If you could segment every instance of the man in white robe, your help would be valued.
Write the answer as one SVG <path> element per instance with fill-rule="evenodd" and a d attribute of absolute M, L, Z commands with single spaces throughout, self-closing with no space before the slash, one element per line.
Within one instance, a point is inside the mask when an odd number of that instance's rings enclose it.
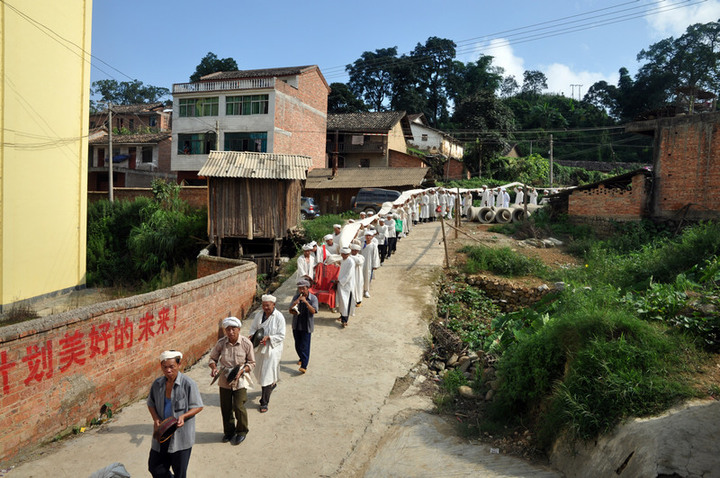
<path fill-rule="evenodd" d="M 353 243 L 350 247 L 351 253 L 351 258 L 356 261 L 355 272 L 355 287 L 353 291 L 354 300 L 357 307 L 360 307 L 363 299 L 364 283 L 364 274 L 363 274 L 365 258 L 360 253 L 362 247 L 358 244 Z"/>
<path fill-rule="evenodd" d="M 440 189 L 438 193 L 438 204 L 440 207 L 440 212 L 439 216 L 446 216 L 448 204 L 447 205 L 448 196 L 444 190 Z"/>
<path fill-rule="evenodd" d="M 356 263 L 354 259 L 350 258 L 350 248 L 342 248 L 340 252 L 342 259 L 340 266 L 336 291 L 336 306 L 340 314 L 340 320 L 343 328 L 348 327 L 348 318 L 354 312 L 355 302 L 353 295 L 355 287 L 355 267 Z"/>
<path fill-rule="evenodd" d="M 316 263 L 323 263 L 327 260 L 330 255 L 337 253 L 337 249 L 333 242 L 333 238 L 332 234 L 328 234 L 323 237 L 323 244 L 318 248 L 317 252 Z"/>
<path fill-rule="evenodd" d="M 448 220 L 453 218 L 453 213 L 455 205 L 455 200 L 456 196 L 455 193 L 449 192 L 447 194 L 447 216 Z"/>
<path fill-rule="evenodd" d="M 495 208 L 499 208 L 502 207 L 503 199 L 503 195 L 501 190 L 498 186 L 493 192 L 494 198 L 494 204 Z"/>
<path fill-rule="evenodd" d="M 338 250 L 343 247 L 344 247 L 341 240 L 341 236 L 342 226 L 339 224 L 334 224 L 333 227 L 333 244 L 336 248 Z"/>
<path fill-rule="evenodd" d="M 262 389 L 259 409 L 261 413 L 267 412 L 271 394 L 276 386 L 279 379 L 280 365 L 286 326 L 285 319 L 282 313 L 275 308 L 276 297 L 268 294 L 262 296 L 262 308 L 255 315 L 250 328 L 250 338 L 260 328 L 264 330 L 264 335 L 255 353 L 256 365 L 254 373 Z"/>
<path fill-rule="evenodd" d="M 314 271 L 316 263 L 316 257 L 312 254 L 313 246 L 310 244 L 306 244 L 302 246 L 303 254 L 298 257 L 297 262 L 297 280 L 305 279 L 312 284 L 314 277 Z"/>
<path fill-rule="evenodd" d="M 535 188 L 531 188 L 530 192 L 528 193 L 529 197 L 529 204 L 532 205 L 537 205 L 538 192 L 537 192 Z"/>
<path fill-rule="evenodd" d="M 473 200 L 473 196 L 471 191 L 466 191 L 466 192 L 463 196 L 463 207 L 462 216 L 467 217 L 469 216 L 469 211 L 470 207 L 472 207 Z"/>
<path fill-rule="evenodd" d="M 490 189 L 485 185 L 484 184 L 482 188 L 481 199 L 481 207 L 491 207 L 493 206 L 492 199 L 492 193 Z"/>
<path fill-rule="evenodd" d="M 430 201 L 428 191 L 424 191 L 420 197 L 420 220 L 423 222 L 427 222 L 430 216 L 429 213 L 429 205 Z"/>
<path fill-rule="evenodd" d="M 434 190 L 430 190 L 428 194 L 429 194 L 429 217 L 431 221 L 435 221 L 439 214 L 437 211 L 438 199 L 437 195 Z"/>
<path fill-rule="evenodd" d="M 365 235 L 365 242 L 362 248 L 361 253 L 364 258 L 363 271 L 363 286 L 364 291 L 363 294 L 366 299 L 370 297 L 369 289 L 375 271 L 379 268 L 381 264 L 377 246 L 377 242 L 374 238 L 374 231 L 367 231 Z"/>
<path fill-rule="evenodd" d="M 509 206 L 510 201 L 510 197 L 509 193 L 504 189 L 506 188 L 501 188 L 502 200 L 502 207 L 504 208 L 508 208 Z"/>
<path fill-rule="evenodd" d="M 516 194 L 514 204 L 517 206 L 521 206 L 523 205 L 524 195 L 523 189 L 520 187 L 516 187 L 515 190 Z"/>

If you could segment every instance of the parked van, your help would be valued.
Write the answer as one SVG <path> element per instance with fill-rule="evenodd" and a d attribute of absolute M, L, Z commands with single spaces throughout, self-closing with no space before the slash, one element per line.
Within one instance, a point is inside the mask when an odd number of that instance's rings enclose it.
<path fill-rule="evenodd" d="M 363 211 L 377 213 L 381 208 L 383 203 L 388 202 L 392 202 L 397 199 L 400 195 L 399 191 L 378 188 L 361 188 L 356 196 L 351 199 L 351 205 L 352 211 L 358 213 Z"/>

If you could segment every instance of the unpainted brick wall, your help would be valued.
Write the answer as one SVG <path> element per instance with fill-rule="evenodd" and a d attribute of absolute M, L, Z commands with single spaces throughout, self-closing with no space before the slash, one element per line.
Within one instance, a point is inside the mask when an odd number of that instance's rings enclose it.
<path fill-rule="evenodd" d="M 637 220 L 646 215 L 647 194 L 645 186 L 645 175 L 637 174 L 632 178 L 632 182 L 629 188 L 607 188 L 602 184 L 597 188 L 572 192 L 568 199 L 568 216 L 573 217 L 596 217 L 617 220 Z"/>
<path fill-rule="evenodd" d="M 198 208 L 207 208 L 208 196 L 208 190 L 207 186 L 182 186 L 179 195 L 180 199 L 187 201 L 189 205 Z M 113 195 L 115 200 L 123 200 L 132 201 L 138 197 L 153 197 L 151 188 L 113 188 Z M 108 191 L 88 191 L 88 202 L 94 202 L 108 198 Z"/>
<path fill-rule="evenodd" d="M 705 113 L 695 115 L 659 120 L 656 133 L 655 160 L 655 178 L 654 216 L 668 218 L 676 216 L 680 210 L 691 204 L 687 217 L 699 219 L 717 219 L 720 215 L 720 113 Z"/>
<path fill-rule="evenodd" d="M 231 314 L 242 318 L 251 306 L 256 293 L 256 264 L 246 261 L 240 266 L 212 275 L 147 294 L 101 303 L 38 319 L 0 328 L 0 465 L 24 448 L 31 448 L 75 426 L 84 426 L 100 415 L 100 407 L 108 402 L 114 410 L 147 395 L 151 382 L 161 374 L 158 358 L 162 350 L 175 349 L 184 352 L 183 367 L 193 364 L 216 342 L 221 320 Z"/>
<path fill-rule="evenodd" d="M 402 168 L 410 167 L 427 168 L 427 164 L 423 162 L 420 158 L 394 150 L 389 150 L 389 167 Z"/>

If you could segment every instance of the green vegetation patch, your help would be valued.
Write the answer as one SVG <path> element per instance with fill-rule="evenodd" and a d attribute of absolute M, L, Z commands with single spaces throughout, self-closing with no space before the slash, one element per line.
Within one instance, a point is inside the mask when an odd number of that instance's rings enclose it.
<path fill-rule="evenodd" d="M 498 248 L 493 248 L 478 246 L 464 246 L 458 251 L 467 254 L 467 260 L 462 270 L 468 274 L 476 274 L 484 271 L 507 277 L 522 276 L 532 274 L 540 276 L 546 274 L 546 267 L 539 259 L 527 257 L 514 251 L 508 247 Z"/>

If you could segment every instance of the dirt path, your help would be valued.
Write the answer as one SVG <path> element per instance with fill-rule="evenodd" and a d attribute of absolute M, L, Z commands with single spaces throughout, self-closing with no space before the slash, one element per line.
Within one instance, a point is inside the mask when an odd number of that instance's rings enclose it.
<path fill-rule="evenodd" d="M 448 439 L 424 441 L 426 455 L 448 456 L 449 462 L 479 447 L 453 436 L 443 421 L 426 413 L 433 407 L 429 396 L 420 392 L 421 379 L 395 380 L 406 375 L 420 360 L 428 333 L 424 318 L 429 315 L 432 302 L 430 282 L 443 260 L 440 226 L 435 223 L 420 226 L 398 243 L 398 252 L 378 272 L 371 291 L 372 297 L 365 300 L 347 329 L 341 329 L 335 319 L 337 315 L 324 309 L 317 315 L 308 373 L 299 375 L 289 322 L 281 366 L 282 378 L 272 396 L 269 412 L 261 415 L 257 410 L 259 390 L 249 393 L 250 432 L 246 441 L 237 447 L 220 443 L 221 425 L 217 387 L 211 387 L 206 357 L 187 373 L 199 384 L 205 408 L 197 417 L 196 438 L 189 469 L 189 476 L 200 477 L 251 470 L 254 477 L 401 476 L 437 476 L 446 465 L 435 468 L 420 460 L 413 472 L 413 455 L 407 455 L 402 469 L 396 463 L 411 446 L 423 454 L 417 443 L 408 445 L 415 437 L 438 433 Z M 152 425 L 143 400 L 126 408 L 102 428 L 42 450 L 33 459 L 7 474 L 12 477 L 84 476 L 113 462 L 122 462 L 132 476 L 147 476 L 147 462 Z M 512 468 L 482 468 L 466 457 L 462 460 L 466 470 L 486 471 L 483 476 L 524 476 L 541 471 L 512 458 Z M 289 321 L 288 307 L 295 283 L 289 280 L 276 291 L 278 306 Z M 398 427 L 409 429 L 405 439 L 397 434 Z M 487 446 L 477 453 L 489 454 Z"/>

